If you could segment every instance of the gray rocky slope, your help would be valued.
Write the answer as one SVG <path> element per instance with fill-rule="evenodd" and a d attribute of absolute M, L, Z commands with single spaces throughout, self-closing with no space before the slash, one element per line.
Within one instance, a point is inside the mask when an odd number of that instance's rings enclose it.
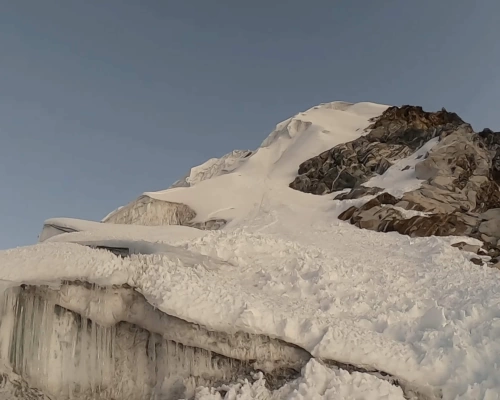
<path fill-rule="evenodd" d="M 338 217 L 360 228 L 384 232 L 396 232 L 411 236 L 468 236 L 482 241 L 483 246 L 468 246 L 464 243 L 458 245 L 466 250 L 489 256 L 490 263 L 496 264 L 500 255 L 500 134 L 487 129 L 477 133 L 456 114 L 443 110 L 436 112 L 425 112 L 420 106 L 389 107 L 381 116 L 371 121 L 367 134 L 353 141 L 339 145 L 302 163 L 299 168 L 298 175 L 290 185 L 293 189 L 318 195 L 340 192 L 334 199 L 342 200 L 366 197 L 366 202 L 358 207 L 352 206 Z M 419 188 L 409 191 L 398 197 L 387 193 L 384 188 L 363 186 L 372 177 L 383 174 L 396 162 L 413 154 L 432 139 L 437 142 L 414 167 L 414 177 L 423 181 Z M 411 215 L 407 211 L 418 211 Z M 476 263 L 483 263 L 478 257 Z"/>

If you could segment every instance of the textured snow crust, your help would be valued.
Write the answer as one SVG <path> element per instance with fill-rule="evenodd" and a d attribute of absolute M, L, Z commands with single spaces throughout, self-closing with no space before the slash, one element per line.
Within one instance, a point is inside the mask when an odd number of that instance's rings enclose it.
<path fill-rule="evenodd" d="M 264 379 L 261 374 L 257 374 L 256 379 L 253 383 L 246 380 L 234 385 L 217 388 L 199 388 L 195 399 L 204 400 L 238 399 L 243 400 L 257 399 L 266 400 L 291 400 L 314 399 L 343 400 L 370 400 L 374 399 L 395 400 L 401 400 L 405 399 L 401 389 L 371 375 L 355 372 L 351 374 L 344 370 L 330 369 L 313 359 L 304 367 L 301 378 L 273 392 L 266 388 Z M 226 392 L 225 398 L 220 395 L 221 391 Z"/>
<path fill-rule="evenodd" d="M 366 200 L 334 201 L 335 194 L 316 196 L 295 191 L 289 188 L 300 163 L 340 143 L 354 139 L 364 133 L 370 119 L 384 111 L 386 107 L 369 103 L 329 103 L 315 107 L 280 124 L 257 151 L 231 172 L 198 182 L 192 186 L 147 193 L 152 198 L 185 204 L 196 211 L 198 219 L 223 218 L 232 222 L 219 231 L 203 231 L 179 226 L 153 227 L 102 224 L 68 219 L 52 219 L 47 225 L 65 226 L 76 231 L 43 236 L 43 242 L 36 245 L 0 252 L 0 279 L 7 286 L 16 286 L 21 283 L 46 284 L 82 279 L 105 286 L 127 284 L 137 289 L 154 306 L 166 313 L 216 332 L 243 332 L 276 338 L 301 347 L 318 359 L 331 360 L 386 372 L 414 385 L 431 398 L 456 399 L 500 399 L 500 290 L 498 271 L 472 264 L 466 254 L 449 245 L 464 238 L 411 238 L 393 233 L 385 234 L 359 229 L 337 219 L 338 214 L 352 205 Z M 325 367 L 313 359 L 308 363 L 299 379 L 274 392 L 264 388 L 262 378 L 227 387 L 226 399 L 270 398 L 403 399 L 401 390 L 370 374 L 350 373 Z M 416 154 L 368 183 L 398 193 L 419 184 L 412 169 L 400 170 L 419 161 Z M 136 247 L 129 258 L 119 258 L 104 250 L 96 250 L 80 245 L 101 242 Z M 219 399 L 222 393 L 212 388 L 198 388 L 198 399 Z"/>

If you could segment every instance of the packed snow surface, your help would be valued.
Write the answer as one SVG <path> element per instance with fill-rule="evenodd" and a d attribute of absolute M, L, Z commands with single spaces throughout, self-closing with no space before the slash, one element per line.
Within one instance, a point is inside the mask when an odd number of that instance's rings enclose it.
<path fill-rule="evenodd" d="M 387 234 L 361 230 L 337 219 L 337 215 L 347 207 L 363 200 L 333 201 L 334 195 L 316 196 L 289 189 L 300 163 L 340 143 L 352 140 L 364 133 L 370 118 L 381 114 L 387 107 L 368 103 L 329 103 L 311 109 L 280 124 L 256 152 L 232 172 L 199 182 L 195 185 L 147 194 L 154 198 L 188 204 L 204 220 L 211 217 L 232 219 L 232 223 L 219 231 L 202 231 L 181 227 L 150 227 L 107 225 L 75 220 L 51 220 L 55 224 L 64 222 L 80 232 L 60 234 L 36 245 L 0 252 L 0 279 L 7 285 L 81 279 L 105 285 L 127 283 L 136 288 L 155 306 L 167 313 L 215 331 L 233 332 L 240 331 L 271 336 L 298 345 L 317 357 L 385 371 L 433 394 L 442 389 L 443 399 L 500 399 L 500 290 L 498 271 L 472 264 L 466 255 L 448 244 L 461 238 L 411 238 L 393 233 Z M 373 376 L 328 369 L 311 359 L 299 380 L 286 385 L 280 393 L 268 393 L 260 380 L 239 384 L 230 388 L 227 399 L 263 398 L 402 399 L 401 390 Z M 126 243 L 140 239 L 151 243 L 148 252 L 121 259 L 104 250 L 95 250 L 79 245 L 93 239 Z M 384 178 L 377 177 L 377 186 L 389 187 L 396 181 L 400 188 L 416 184 L 413 169 L 405 171 L 403 177 L 390 168 Z M 199 391 L 199 399 L 217 399 L 220 395 L 205 387 Z"/>

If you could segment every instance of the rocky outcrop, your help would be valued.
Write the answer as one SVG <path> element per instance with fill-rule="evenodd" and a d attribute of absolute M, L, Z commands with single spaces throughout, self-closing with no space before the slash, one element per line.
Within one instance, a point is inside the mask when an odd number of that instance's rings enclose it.
<path fill-rule="evenodd" d="M 404 106 L 390 108 L 373 122 L 367 135 L 345 144 L 340 145 L 301 164 L 298 177 L 289 186 L 298 190 L 316 194 L 323 194 L 352 188 L 349 192 L 336 195 L 335 200 L 357 199 L 369 195 L 379 195 L 359 207 L 351 207 L 339 215 L 339 219 L 347 221 L 360 228 L 384 232 L 396 232 L 414 237 L 421 236 L 468 236 L 479 239 L 485 243 L 483 253 L 497 258 L 500 254 L 499 242 L 500 238 L 500 134 L 487 129 L 477 133 L 457 115 L 444 110 L 434 113 L 425 112 L 419 107 Z M 409 156 L 434 137 L 439 140 L 414 168 L 414 177 L 422 182 L 419 188 L 405 193 L 398 198 L 382 192 L 382 188 L 361 186 L 374 175 L 384 173 L 394 161 Z"/>
<path fill-rule="evenodd" d="M 168 225 L 182 225 L 204 230 L 214 230 L 219 229 L 226 225 L 227 221 L 223 219 L 213 219 L 201 222 L 191 222 L 196 216 L 196 212 L 191 208 L 184 204 L 159 200 L 145 195 L 143 195 L 133 202 L 117 210 L 106 217 L 102 222 L 106 223 L 157 226 Z"/>
<path fill-rule="evenodd" d="M 351 207 L 339 215 L 339 219 L 348 221 L 360 228 L 373 230 L 381 232 L 396 232 L 414 237 L 419 237 L 435 235 L 436 236 L 472 236 L 477 230 L 478 223 L 477 217 L 472 214 L 455 212 L 451 213 L 439 213 L 415 215 L 410 216 L 404 213 L 405 209 L 397 206 L 402 202 L 394 197 L 390 202 L 379 199 L 379 197 L 388 197 L 385 193 L 365 203 L 362 207 Z"/>
<path fill-rule="evenodd" d="M 424 144 L 435 137 L 444 136 L 454 131 L 458 127 L 462 125 L 472 133 L 472 128 L 464 123 L 455 113 L 450 113 L 444 110 L 434 113 L 424 112 L 421 107 L 404 106 L 400 107 L 390 107 L 368 127 L 369 133 L 353 141 L 339 145 L 325 152 L 302 163 L 299 168 L 298 175 L 289 187 L 305 192 L 320 195 L 350 188 L 357 187 L 376 174 L 383 174 L 395 161 L 409 156 Z"/>
<path fill-rule="evenodd" d="M 346 193 L 340 193 L 342 194 L 336 196 L 334 200 L 348 200 L 357 199 L 366 196 L 370 195 L 374 195 L 379 193 L 384 190 L 383 189 L 378 187 L 371 187 L 359 186 Z"/>
<path fill-rule="evenodd" d="M 449 236 L 471 236 L 496 247 L 500 238 L 500 192 L 497 182 L 493 179 L 494 171 L 494 153 L 482 137 L 461 126 L 441 140 L 429 153 L 426 159 L 415 166 L 415 178 L 425 180 L 420 188 L 406 193 L 399 199 L 392 199 L 389 205 L 378 198 L 369 201 L 361 207 L 352 207 L 340 215 L 340 219 L 347 220 L 358 227 L 384 232 L 394 231 L 411 236 Z M 406 217 L 391 206 L 397 209 L 422 211 L 428 214 Z"/>

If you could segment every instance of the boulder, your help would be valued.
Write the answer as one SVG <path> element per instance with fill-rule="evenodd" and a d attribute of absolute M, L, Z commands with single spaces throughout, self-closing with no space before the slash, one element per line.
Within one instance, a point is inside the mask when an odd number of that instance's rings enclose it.
<path fill-rule="evenodd" d="M 493 208 L 483 213 L 479 216 L 480 220 L 500 220 L 500 208 Z"/>
<path fill-rule="evenodd" d="M 353 189 L 347 193 L 343 193 L 338 195 L 333 199 L 336 200 L 340 200 L 357 199 L 365 196 L 378 194 L 378 193 L 382 191 L 384 189 L 377 187 L 370 187 L 360 186 L 358 187 Z"/>
<path fill-rule="evenodd" d="M 483 260 L 482 260 L 478 258 L 471 258 L 470 260 L 473 264 L 481 266 L 484 264 Z"/>
<path fill-rule="evenodd" d="M 500 220 L 487 220 L 489 221 L 484 221 L 480 223 L 479 228 L 479 232 L 484 235 L 490 238 L 491 239 L 487 240 L 491 242 L 493 239 L 496 243 L 500 237 Z"/>
<path fill-rule="evenodd" d="M 459 249 L 467 252 L 471 252 L 476 254 L 480 254 L 479 253 L 481 249 L 481 246 L 477 245 L 473 245 L 465 242 L 459 242 L 451 245 L 453 246 L 451 247 L 455 247 Z"/>

